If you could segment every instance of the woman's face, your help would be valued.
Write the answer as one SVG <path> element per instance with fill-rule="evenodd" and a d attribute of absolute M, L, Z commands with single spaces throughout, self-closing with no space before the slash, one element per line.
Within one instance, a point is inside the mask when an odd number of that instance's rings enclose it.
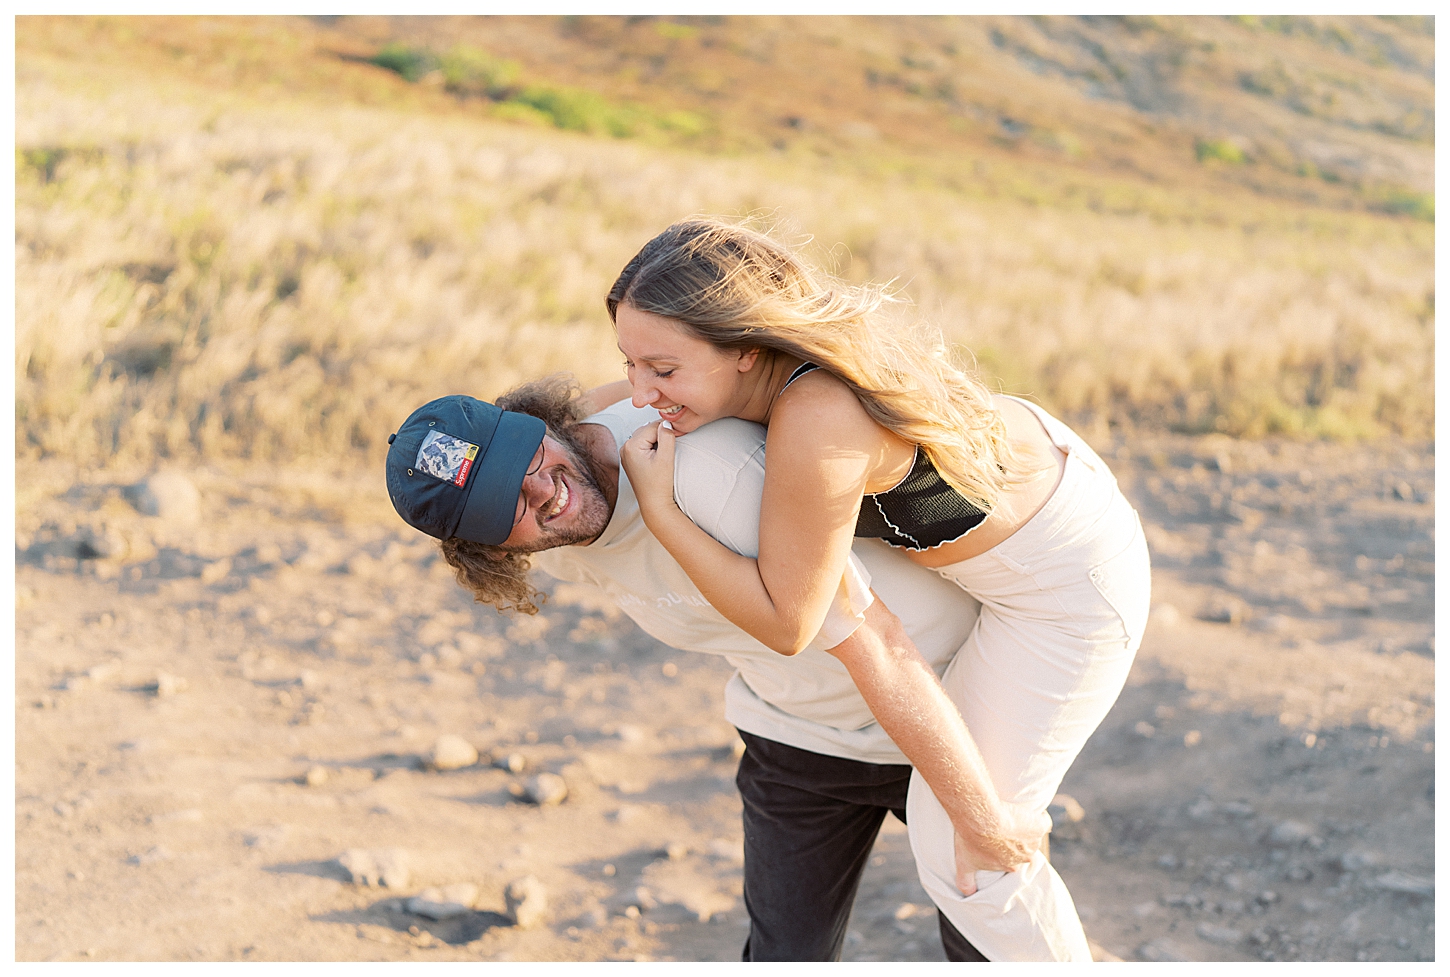
<path fill-rule="evenodd" d="M 675 320 L 620 304 L 615 312 L 618 346 L 625 357 L 626 374 L 633 388 L 633 404 L 638 407 L 654 406 L 678 433 L 688 433 L 713 420 L 737 414 L 743 408 L 748 393 L 744 379 L 757 359 L 758 351 L 721 350 L 691 334 Z"/>

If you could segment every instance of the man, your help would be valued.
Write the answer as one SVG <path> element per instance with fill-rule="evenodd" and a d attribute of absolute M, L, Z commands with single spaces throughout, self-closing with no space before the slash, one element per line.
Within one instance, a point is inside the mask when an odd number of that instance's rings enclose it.
<path fill-rule="evenodd" d="M 861 871 L 887 810 L 906 821 L 909 788 L 914 821 L 932 828 L 931 856 L 924 857 L 911 824 L 923 882 L 944 913 L 938 917 L 949 960 L 1088 959 L 1086 941 L 1065 888 L 1035 846 L 1043 827 L 1000 804 L 979 755 L 937 680 L 975 624 L 976 604 L 959 589 L 871 540 L 859 540 L 830 615 L 811 647 L 789 659 L 766 648 L 718 615 L 644 525 L 618 458 L 620 445 L 658 412 L 620 401 L 586 418 L 587 410 L 604 405 L 579 396 L 566 377 L 523 386 L 491 405 L 465 397 L 443 398 L 418 409 L 389 441 L 388 492 L 401 517 L 442 541 L 443 554 L 478 597 L 497 606 L 533 612 L 537 595 L 526 581 L 530 558 L 553 577 L 598 585 L 649 634 L 674 647 L 723 655 L 738 669 L 726 688 L 726 714 L 747 743 L 737 777 L 745 810 L 745 898 L 752 924 L 742 957 L 747 960 L 838 960 Z M 764 458 L 763 428 L 727 418 L 679 440 L 675 490 L 682 509 L 721 542 L 751 556 L 756 552 Z M 953 825 L 965 826 L 967 861 L 952 862 Z M 971 865 L 1020 869 L 1011 873 L 970 871 Z M 909 755 L 931 790 L 913 783 Z M 882 602 L 902 610 L 900 620 Z"/>

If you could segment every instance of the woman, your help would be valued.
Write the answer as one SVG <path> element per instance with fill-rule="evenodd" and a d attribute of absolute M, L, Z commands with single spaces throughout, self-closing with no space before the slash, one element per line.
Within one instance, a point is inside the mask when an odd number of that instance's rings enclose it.
<path fill-rule="evenodd" d="M 1149 579 L 1147 550 L 1139 522 L 1106 465 L 1079 437 L 1041 408 L 1015 398 L 994 395 L 949 362 L 944 347 L 886 317 L 884 288 L 847 286 L 814 271 L 787 247 L 736 224 L 704 218 L 678 222 L 651 241 L 627 264 L 606 299 L 637 406 L 656 406 L 666 422 L 639 430 L 621 454 L 648 526 L 720 613 L 768 646 L 789 656 L 813 638 L 841 582 L 853 536 L 877 536 L 982 601 L 979 624 L 943 679 L 1005 802 L 1044 811 L 1069 766 L 1122 689 L 1147 620 Z M 673 439 L 725 415 L 755 421 L 768 427 L 759 557 L 755 561 L 731 552 L 689 521 L 673 502 Z M 924 846 L 951 848 L 952 842 L 929 834 L 952 829 L 915 781 L 909 825 L 920 865 Z M 972 859 L 971 839 L 957 839 L 957 858 Z"/>

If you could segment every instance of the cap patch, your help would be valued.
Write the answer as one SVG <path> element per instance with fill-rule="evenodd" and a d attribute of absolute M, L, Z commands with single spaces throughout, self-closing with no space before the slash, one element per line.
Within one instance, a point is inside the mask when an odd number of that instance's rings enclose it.
<path fill-rule="evenodd" d="M 479 452 L 479 446 L 436 430 L 432 430 L 426 436 L 418 453 L 414 466 L 420 471 L 461 487 L 466 483 L 470 469 Z"/>

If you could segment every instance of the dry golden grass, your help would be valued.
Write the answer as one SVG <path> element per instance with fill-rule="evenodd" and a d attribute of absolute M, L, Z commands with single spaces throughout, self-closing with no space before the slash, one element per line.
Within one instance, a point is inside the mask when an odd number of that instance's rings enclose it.
<path fill-rule="evenodd" d="M 601 298 L 622 264 L 656 231 L 686 213 L 774 213 L 787 233 L 812 235 L 815 256 L 849 278 L 897 278 L 922 314 L 977 357 L 985 374 L 1086 426 L 1122 423 L 1258 434 L 1429 436 L 1433 421 L 1433 224 L 1401 218 L 1260 204 L 1249 223 L 1099 213 L 975 197 L 880 174 L 855 175 L 798 157 L 725 159 L 448 113 L 200 83 L 21 48 L 17 74 L 17 443 L 21 456 L 55 456 L 88 465 L 145 464 L 159 457 L 374 462 L 401 418 L 427 398 L 458 391 L 488 397 L 527 377 L 567 368 L 589 384 L 619 377 L 619 361 Z"/>

